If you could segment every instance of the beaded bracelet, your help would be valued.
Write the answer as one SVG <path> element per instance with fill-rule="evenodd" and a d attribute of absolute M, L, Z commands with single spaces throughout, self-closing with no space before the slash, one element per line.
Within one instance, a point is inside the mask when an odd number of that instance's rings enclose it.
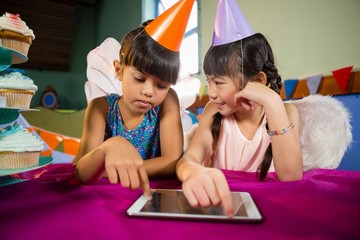
<path fill-rule="evenodd" d="M 274 131 L 269 130 L 266 132 L 270 135 L 268 136 L 274 136 L 281 135 L 286 133 L 294 128 L 294 124 L 292 122 L 289 127 L 279 130 L 276 130 Z"/>

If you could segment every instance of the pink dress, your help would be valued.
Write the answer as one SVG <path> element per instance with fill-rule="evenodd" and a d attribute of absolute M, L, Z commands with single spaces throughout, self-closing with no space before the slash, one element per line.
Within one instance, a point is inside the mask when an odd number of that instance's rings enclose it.
<path fill-rule="evenodd" d="M 222 169 L 243 171 L 250 172 L 256 172 L 258 167 L 263 160 L 265 152 L 270 142 L 270 137 L 267 133 L 266 126 L 266 119 L 265 116 L 253 139 L 249 140 L 242 134 L 235 120 L 234 114 L 223 118 L 217 147 L 214 160 L 214 167 Z M 272 162 L 268 172 L 275 172 L 274 167 Z"/>

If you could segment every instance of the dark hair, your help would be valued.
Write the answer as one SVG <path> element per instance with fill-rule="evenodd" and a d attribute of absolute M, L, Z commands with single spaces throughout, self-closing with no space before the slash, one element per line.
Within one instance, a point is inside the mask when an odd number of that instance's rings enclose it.
<path fill-rule="evenodd" d="M 127 34 L 121 41 L 120 58 L 120 64 L 134 67 L 138 70 L 142 72 L 154 75 L 167 82 L 173 84 L 175 84 L 177 80 L 180 68 L 180 63 L 179 52 L 174 52 L 164 47 L 151 38 L 143 28 L 152 20 L 148 20 Z"/>
<path fill-rule="evenodd" d="M 249 37 L 227 44 L 210 47 L 205 56 L 204 61 L 203 68 L 206 75 L 217 77 L 227 76 L 234 80 L 239 79 L 244 82 L 237 84 L 240 86 L 245 86 L 248 81 L 262 70 L 267 76 L 267 84 L 272 89 L 279 94 L 282 84 L 281 78 L 275 65 L 273 53 L 271 47 L 265 37 L 261 33 L 257 33 Z M 263 180 L 266 176 L 272 161 L 272 153 L 271 142 L 264 155 L 264 159 L 258 169 L 257 173 L 260 180 Z M 222 119 L 222 115 L 220 113 L 216 113 L 213 117 L 213 122 L 211 128 L 213 139 L 213 149 L 215 150 L 218 141 Z M 241 74 L 243 74 L 245 78 L 240 78 Z"/>

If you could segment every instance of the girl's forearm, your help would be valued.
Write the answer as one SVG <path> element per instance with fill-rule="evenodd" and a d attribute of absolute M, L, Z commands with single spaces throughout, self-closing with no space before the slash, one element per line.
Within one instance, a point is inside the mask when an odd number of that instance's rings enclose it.
<path fill-rule="evenodd" d="M 105 171 L 105 152 L 101 149 L 98 148 L 94 150 L 85 155 L 77 161 L 75 168 L 76 174 L 79 181 L 85 184 L 91 184 L 95 182 L 102 177 Z"/>
<path fill-rule="evenodd" d="M 274 166 L 277 174 L 280 180 L 285 181 L 298 180 L 302 178 L 303 169 L 302 168 L 302 157 L 299 138 L 298 135 L 298 122 L 295 118 L 293 123 L 289 117 L 286 109 L 281 99 L 277 98 L 265 107 L 266 115 L 268 122 L 269 126 L 269 130 L 273 130 L 288 129 L 285 134 L 275 135 L 271 137 Z M 289 128 L 291 124 L 295 124 L 293 128 Z"/>
<path fill-rule="evenodd" d="M 264 106 L 268 123 L 269 127 L 269 130 L 275 130 L 282 129 L 289 126 L 290 125 L 290 121 L 282 99 L 277 95 L 273 95 L 270 100 L 266 102 Z"/>
<path fill-rule="evenodd" d="M 175 174 L 175 170 L 178 159 L 179 158 L 174 157 L 173 159 L 165 159 L 165 157 L 159 157 L 157 158 L 149 159 L 144 161 L 144 166 L 149 177 L 167 177 L 172 176 Z"/>
<path fill-rule="evenodd" d="M 184 171 L 185 165 L 185 159 L 183 155 L 182 159 L 181 157 L 177 163 L 176 168 L 176 174 L 179 180 L 183 182 L 184 178 L 183 176 L 185 169 Z"/>
<path fill-rule="evenodd" d="M 191 173 L 200 167 L 201 167 L 201 165 L 193 161 L 192 161 L 190 156 L 186 156 L 184 155 L 178 162 L 176 166 L 176 173 L 179 180 L 183 182 L 184 181 L 191 175 Z"/>

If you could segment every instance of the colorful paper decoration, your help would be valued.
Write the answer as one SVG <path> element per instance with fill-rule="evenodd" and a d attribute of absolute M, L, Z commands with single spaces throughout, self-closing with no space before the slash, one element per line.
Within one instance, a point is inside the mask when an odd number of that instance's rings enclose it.
<path fill-rule="evenodd" d="M 212 46 L 215 46 L 225 44 L 232 42 L 237 41 L 255 34 L 252 28 L 236 3 L 235 0 L 219 0 L 217 8 L 214 30 L 213 33 Z"/>
<path fill-rule="evenodd" d="M 49 149 L 47 149 L 41 152 L 41 156 L 47 156 L 51 157 L 52 155 L 52 151 Z"/>
<path fill-rule="evenodd" d="M 75 157 L 79 149 L 80 143 L 80 138 L 71 137 L 63 135 L 49 131 L 30 125 L 28 121 L 20 114 L 17 122 L 25 128 L 35 136 L 41 138 L 44 142 L 44 148 L 42 152 L 41 151 L 41 156 L 47 156 L 53 159 L 52 163 L 56 164 L 59 163 L 71 163 Z"/>
<path fill-rule="evenodd" d="M 63 139 L 64 153 L 70 154 L 71 155 L 76 156 L 79 150 L 80 143 L 79 139 L 71 138 L 64 137 Z"/>
<path fill-rule="evenodd" d="M 298 79 L 289 79 L 284 81 L 284 85 L 286 97 L 286 99 L 289 99 L 293 93 L 298 82 Z"/>
<path fill-rule="evenodd" d="M 308 77 L 305 79 L 310 93 L 312 95 L 316 94 L 318 90 L 319 86 L 321 82 L 322 76 L 322 74 L 319 74 L 315 75 Z"/>
<path fill-rule="evenodd" d="M 36 127 L 37 132 L 44 142 L 45 150 L 40 154 L 43 156 L 51 156 L 53 159 L 53 163 L 68 163 L 72 161 L 75 157 L 79 149 L 80 143 L 80 139 L 66 136 L 56 133 L 37 128 Z M 29 129 L 35 129 L 34 127 L 30 127 Z"/>
<path fill-rule="evenodd" d="M 47 131 L 43 131 L 39 129 L 38 128 L 39 134 L 39 135 L 47 144 L 51 149 L 56 149 L 61 141 L 62 141 L 62 138 L 56 134 L 52 132 Z"/>
<path fill-rule="evenodd" d="M 348 83 L 353 66 L 348 66 L 350 67 L 347 67 L 332 71 L 333 75 L 339 86 L 343 94 L 344 94 Z"/>

